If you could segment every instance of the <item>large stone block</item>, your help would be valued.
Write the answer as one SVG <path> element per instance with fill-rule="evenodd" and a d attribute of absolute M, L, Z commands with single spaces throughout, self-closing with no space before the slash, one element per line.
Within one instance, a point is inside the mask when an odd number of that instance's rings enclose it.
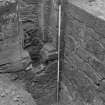
<path fill-rule="evenodd" d="M 85 38 L 90 37 L 98 41 L 103 37 L 99 34 L 97 33 L 96 32 L 93 28 L 86 27 L 85 31 L 84 35 L 85 33 L 84 37 L 84 41 L 89 40 Z"/>
<path fill-rule="evenodd" d="M 105 38 L 101 38 L 99 42 L 100 42 L 100 43 L 105 49 Z"/>
<path fill-rule="evenodd" d="M 65 59 L 64 62 L 64 69 L 72 70 L 75 70 L 75 64 L 73 64 L 72 60 L 68 59 L 70 60 Z M 68 69 L 68 68 L 69 68 L 70 69 Z"/>
<path fill-rule="evenodd" d="M 94 21 L 96 21 L 94 26 L 94 30 L 98 33 L 104 37 L 105 37 L 105 21 L 98 18 Z"/>
<path fill-rule="evenodd" d="M 69 80 L 68 83 L 66 78 L 66 80 L 64 79 L 65 80 L 61 82 L 61 86 L 62 88 L 60 94 L 60 105 L 66 105 L 64 104 L 68 105 L 72 105 L 74 100 L 76 99 L 75 93 L 76 93 L 74 88 L 73 90 L 72 84 L 71 86 Z M 64 81 L 65 81 L 65 82 L 64 83 Z"/>
<path fill-rule="evenodd" d="M 73 20 L 67 18 L 66 22 L 67 20 L 66 24 L 65 29 L 64 29 L 66 33 L 64 34 L 69 37 L 70 36 L 72 36 L 76 41 L 80 41 L 82 38 L 83 40 L 85 28 L 85 24 L 82 23 L 77 20 L 73 19 Z"/>
<path fill-rule="evenodd" d="M 63 80 L 62 80 L 61 85 L 63 87 L 64 90 L 64 87 L 65 87 L 66 91 L 68 91 L 68 96 L 71 96 L 71 99 L 75 99 L 76 97 L 75 97 L 75 94 L 74 94 L 76 90 L 75 85 L 71 83 L 71 82 L 66 75 L 63 74 L 62 76 Z M 63 85 L 63 86 L 62 85 Z"/>
<path fill-rule="evenodd" d="M 91 58 L 90 60 L 89 58 L 89 63 L 92 67 L 100 76 L 100 78 L 104 78 L 105 76 L 105 65 L 97 60 L 93 58 Z"/>
<path fill-rule="evenodd" d="M 74 67 L 72 68 L 79 69 L 81 65 L 83 62 L 83 60 L 79 58 L 76 54 L 72 53 L 72 55 L 70 52 L 68 56 L 65 56 L 65 58 L 68 62 L 70 64 Z M 72 63 L 71 64 L 71 62 L 72 62 Z M 69 69 L 69 68 L 68 67 L 68 69 Z"/>
<path fill-rule="evenodd" d="M 76 52 L 75 52 L 79 58 L 83 60 L 84 62 L 88 62 L 88 60 L 91 56 L 84 48 L 80 47 L 79 46 L 76 50 Z"/>
<path fill-rule="evenodd" d="M 86 47 L 85 48 L 88 52 L 92 53 L 95 57 L 101 61 L 104 61 L 105 57 L 105 50 L 101 45 L 101 44 L 93 39 L 91 39 L 86 42 Z"/>
<path fill-rule="evenodd" d="M 76 90 L 79 95 L 83 100 L 84 101 L 88 103 L 92 103 L 95 95 L 94 87 L 88 78 L 85 76 L 84 75 L 82 72 L 79 72 L 75 70 L 73 71 L 65 70 L 65 76 L 69 78 L 67 79 L 72 83 L 70 84 L 74 85 L 74 89 Z"/>
<path fill-rule="evenodd" d="M 64 72 L 65 76 L 67 76 L 69 80 L 70 81 L 77 86 L 75 87 L 78 88 L 79 88 L 83 86 L 85 87 L 86 86 L 92 85 L 91 81 L 85 76 L 83 72 L 75 70 L 71 70 L 67 69 L 66 71 L 66 68 Z"/>
<path fill-rule="evenodd" d="M 66 22 L 67 20 L 66 25 L 63 29 L 63 31 L 64 29 L 67 35 L 68 35 L 72 34 L 73 26 L 73 22 L 69 22 L 67 19 Z M 63 23 L 62 24 L 63 26 Z"/>
<path fill-rule="evenodd" d="M 81 48 L 78 48 L 76 52 L 76 53 L 80 58 L 81 60 L 82 58 L 83 62 L 81 65 L 79 70 L 85 73 L 86 76 L 87 74 L 88 78 L 90 78 L 93 83 L 98 83 L 99 79 L 100 80 L 99 76 L 95 71 L 88 63 L 90 58 L 92 59 L 93 57 L 85 50 Z"/>
<path fill-rule="evenodd" d="M 64 68 L 69 70 L 74 70 L 77 69 L 85 74 L 84 75 L 88 77 L 89 80 L 94 84 L 98 83 L 100 79 L 99 76 L 96 72 L 88 63 L 85 63 L 89 61 L 87 60 L 88 58 L 84 60 L 83 58 L 84 58 L 84 56 L 82 56 L 83 54 L 81 51 L 80 53 L 77 53 L 80 58 L 80 59 L 83 59 L 83 62 L 80 63 L 80 62 L 78 62 L 76 61 L 77 63 L 73 63 L 73 61 L 71 60 L 71 63 L 70 60 L 68 61 L 69 62 L 64 64 Z M 82 56 L 82 57 L 81 57 Z M 83 58 L 82 57 L 83 57 Z"/>
<path fill-rule="evenodd" d="M 74 39 L 81 40 L 84 36 L 85 24 L 78 22 L 80 21 L 75 20 L 73 21 L 71 22 L 73 22 L 73 26 L 72 35 L 73 36 L 76 38 Z"/>
<path fill-rule="evenodd" d="M 70 54 L 71 53 L 74 52 L 76 47 L 75 42 L 75 41 L 72 37 L 68 36 L 67 38 L 67 36 L 64 38 L 65 42 L 65 50 L 66 52 L 68 50 Z M 67 49 L 67 50 L 66 50 L 66 49 Z"/>

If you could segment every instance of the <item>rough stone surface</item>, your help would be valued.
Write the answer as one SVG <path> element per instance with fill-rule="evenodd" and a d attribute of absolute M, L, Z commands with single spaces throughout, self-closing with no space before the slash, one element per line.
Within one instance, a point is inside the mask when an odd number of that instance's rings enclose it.
<path fill-rule="evenodd" d="M 36 105 L 36 104 L 31 95 L 32 94 L 30 94 L 24 89 L 22 85 L 23 85 L 21 81 L 20 83 L 12 81 L 13 77 L 14 78 L 12 73 L 12 75 L 10 74 L 3 74 L 5 75 L 0 74 L 0 105 L 6 105 L 4 104 L 13 105 L 19 105 L 17 104 L 22 105 Z"/>
<path fill-rule="evenodd" d="M 63 10 L 62 17 L 62 32 L 64 36 L 64 41 L 65 45 L 64 52 L 64 65 L 62 74 L 62 78 L 61 101 L 62 105 L 88 105 L 86 104 L 93 105 L 103 105 L 105 104 L 104 97 L 104 81 L 105 75 L 104 76 L 105 69 L 104 71 L 105 61 L 105 52 L 104 39 L 105 31 L 104 27 L 105 23 L 104 19 L 100 18 L 98 14 L 95 10 L 94 12 L 91 6 L 90 7 L 92 11 L 91 12 L 88 5 L 89 3 L 88 2 L 84 0 L 85 1 L 77 0 L 78 1 L 72 0 L 64 0 L 62 6 L 62 12 Z M 97 10 L 99 13 L 101 10 L 100 11 Z M 104 17 L 104 13 L 103 16 Z"/>

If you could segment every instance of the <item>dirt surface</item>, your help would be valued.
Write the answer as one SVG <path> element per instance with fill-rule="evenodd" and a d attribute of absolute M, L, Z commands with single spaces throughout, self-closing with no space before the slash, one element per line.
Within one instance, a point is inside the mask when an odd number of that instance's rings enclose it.
<path fill-rule="evenodd" d="M 31 95 L 25 90 L 24 90 L 22 85 L 24 84 L 20 82 L 15 82 L 11 81 L 16 77 L 14 75 L 8 74 L 0 74 L 0 105 L 36 105 L 36 104 L 33 99 Z"/>

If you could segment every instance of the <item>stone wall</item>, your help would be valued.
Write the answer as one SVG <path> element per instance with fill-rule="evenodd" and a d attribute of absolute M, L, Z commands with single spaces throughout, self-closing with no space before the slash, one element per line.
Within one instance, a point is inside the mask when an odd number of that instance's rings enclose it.
<path fill-rule="evenodd" d="M 21 13 L 21 18 L 25 18 L 23 17 L 28 18 L 34 20 L 35 23 L 34 26 L 35 29 L 39 29 L 41 31 L 41 35 L 42 39 L 46 42 L 50 41 L 53 42 L 54 47 L 56 45 L 55 41 L 56 43 L 57 35 L 57 4 L 56 2 L 58 1 L 54 0 L 53 1 L 51 0 L 37 0 L 33 1 L 35 0 L 27 1 L 29 0 L 24 0 L 24 2 L 21 0 L 23 3 L 24 4 L 25 2 L 26 7 L 22 6 L 24 7 L 22 7 L 23 9 Z M 28 29 L 30 27 L 29 25 Z"/>
<path fill-rule="evenodd" d="M 44 0 L 44 31 L 45 41 L 49 40 L 50 38 L 52 41 L 54 46 L 56 46 L 57 32 L 57 23 L 58 25 L 57 20 L 58 16 L 57 18 L 58 10 L 57 0 Z"/>
<path fill-rule="evenodd" d="M 105 84 L 104 80 L 105 76 L 105 21 L 92 14 L 91 14 L 83 9 L 74 4 L 69 2 L 69 0 L 65 0 L 63 1 L 62 10 L 62 34 L 64 37 L 65 46 L 64 53 L 64 65 L 62 73 L 62 78 L 61 87 L 62 85 L 61 94 L 61 105 L 87 105 L 86 103 L 88 103 L 88 105 L 103 105 L 105 104 Z"/>
<path fill-rule="evenodd" d="M 3 6 L 3 1 L 1 1 L 0 4 L 0 25 L 1 29 L 0 34 L 0 72 L 8 72 L 12 71 L 11 72 L 16 70 L 16 71 L 22 68 L 24 68 L 23 65 L 22 61 L 24 57 L 28 58 L 27 60 L 31 59 L 29 58 L 29 54 L 25 51 L 23 50 L 21 46 L 20 35 L 17 35 L 20 33 L 16 30 L 18 30 L 17 19 L 16 5 L 17 5 L 16 1 L 12 2 L 10 2 L 4 1 L 4 5 Z M 27 61 L 23 62 L 26 63 L 26 62 Z"/>

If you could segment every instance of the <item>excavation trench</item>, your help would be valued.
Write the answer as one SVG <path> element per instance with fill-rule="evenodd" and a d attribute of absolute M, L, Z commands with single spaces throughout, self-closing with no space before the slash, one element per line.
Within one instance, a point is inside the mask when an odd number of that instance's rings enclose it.
<path fill-rule="evenodd" d="M 22 105 L 25 104 L 25 99 L 27 105 L 51 105 L 56 103 L 59 99 L 59 74 L 59 69 L 60 49 L 59 51 L 60 45 L 60 29 L 56 28 L 57 24 L 59 24 L 59 28 L 61 23 L 57 23 L 57 21 L 58 13 L 56 9 L 58 8 L 55 2 L 55 1 L 46 0 L 42 2 L 41 0 L 37 1 L 29 0 L 31 1 L 23 0 L 19 0 L 15 4 L 13 0 L 13 5 L 8 1 L 5 6 L 6 1 L 2 2 L 1 3 L 1 9 L 5 10 L 3 14 L 1 10 L 0 12 L 0 24 L 1 28 L 0 33 L 0 52 L 1 50 L 0 57 L 0 89 L 6 87 L 3 85 L 6 85 L 7 89 L 10 93 L 8 91 L 6 94 L 4 90 L 3 93 L 0 90 L 0 105 L 4 104 L 5 103 L 9 105 L 17 105 L 18 103 Z M 11 97 L 14 98 L 14 96 L 10 96 L 11 93 L 12 92 L 16 96 L 14 100 L 10 99 L 7 98 Z M 57 49 L 55 44 L 57 41 L 57 34 L 59 34 L 58 41 L 58 49 Z M 15 87 L 16 89 L 17 94 L 15 94 L 14 93 Z M 53 9 L 53 2 L 55 3 Z M 41 13 L 38 13 L 40 9 Z M 12 7 L 9 9 L 10 5 Z M 54 20 L 53 22 L 50 20 Z M 56 32 L 59 31 L 59 33 Z M 22 95 L 19 94 L 22 93 Z M 23 101 L 22 99 L 23 96 Z"/>

